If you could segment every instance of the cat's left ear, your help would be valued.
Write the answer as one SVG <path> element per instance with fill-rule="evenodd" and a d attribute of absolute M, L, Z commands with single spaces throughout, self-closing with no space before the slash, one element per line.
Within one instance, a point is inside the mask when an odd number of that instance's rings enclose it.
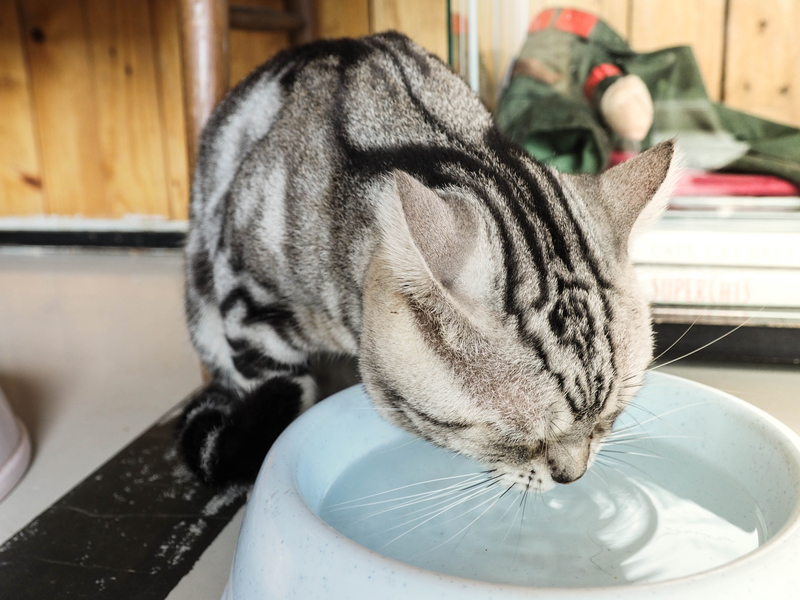
<path fill-rule="evenodd" d="M 435 282 L 449 289 L 453 286 L 474 246 L 478 227 L 476 216 L 464 203 L 456 198 L 439 195 L 405 172 L 395 170 L 387 184 L 388 197 L 379 205 L 377 212 L 378 223 L 385 246 L 389 252 L 391 266 L 399 283 L 410 289 L 422 290 Z"/>
<path fill-rule="evenodd" d="M 620 248 L 626 249 L 630 238 L 634 237 L 657 219 L 666 208 L 679 177 L 680 159 L 674 139 L 661 143 L 636 157 L 620 164 L 597 176 L 563 175 L 559 176 L 582 197 L 592 211 L 600 210 L 603 219 L 612 231 Z"/>

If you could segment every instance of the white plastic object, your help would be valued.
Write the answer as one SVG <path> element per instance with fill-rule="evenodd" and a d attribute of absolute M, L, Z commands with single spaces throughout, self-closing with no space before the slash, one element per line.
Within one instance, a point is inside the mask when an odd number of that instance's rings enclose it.
<path fill-rule="evenodd" d="M 29 437 L 25 428 L 21 421 L 15 416 L 3 394 L 0 389 L 0 499 L 4 498 L 14 487 L 23 476 L 30 461 L 31 453 L 31 446 Z"/>
<path fill-rule="evenodd" d="M 408 435 L 378 418 L 361 386 L 351 388 L 318 404 L 293 423 L 276 442 L 263 465 L 248 504 L 224 600 L 257 600 L 303 598 L 391 599 L 424 598 L 475 600 L 489 598 L 555 600 L 663 600 L 781 598 L 796 597 L 800 581 L 800 438 L 771 416 L 745 402 L 717 390 L 672 376 L 651 373 L 638 397 L 655 400 L 647 407 L 660 415 L 650 420 L 648 431 L 654 438 L 669 435 L 684 453 L 696 456 L 696 474 L 708 467 L 726 472 L 756 503 L 767 534 L 756 549 L 716 568 L 652 583 L 635 583 L 597 587 L 554 586 L 540 587 L 508 585 L 443 574 L 395 560 L 348 539 L 319 518 L 325 495 L 355 461 Z M 721 488 L 712 490 L 731 511 L 747 510 Z"/>

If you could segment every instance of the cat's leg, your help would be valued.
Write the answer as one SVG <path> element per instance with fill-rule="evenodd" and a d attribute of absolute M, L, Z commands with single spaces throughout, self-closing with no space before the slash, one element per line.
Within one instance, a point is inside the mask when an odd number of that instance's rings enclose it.
<path fill-rule="evenodd" d="M 206 483 L 213 486 L 252 482 L 267 452 L 280 433 L 304 410 L 316 401 L 316 387 L 307 365 L 309 353 L 303 346 L 301 333 L 289 308 L 271 298 L 269 293 L 256 288 L 240 286 L 227 294 L 219 304 L 204 301 L 187 290 L 187 309 L 193 342 L 214 380 L 199 391 L 186 408 L 178 425 L 178 442 L 186 464 Z"/>

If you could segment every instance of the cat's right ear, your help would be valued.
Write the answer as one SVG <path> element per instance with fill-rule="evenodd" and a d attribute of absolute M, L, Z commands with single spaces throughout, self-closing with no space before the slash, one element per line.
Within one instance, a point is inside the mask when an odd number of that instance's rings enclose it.
<path fill-rule="evenodd" d="M 599 177 L 601 192 L 617 228 L 624 238 L 625 243 L 640 232 L 647 229 L 665 210 L 679 178 L 681 160 L 674 139 L 661 143 L 635 157 L 608 170 Z"/>
<path fill-rule="evenodd" d="M 390 267 L 401 285 L 412 290 L 423 292 L 431 285 L 439 284 L 446 288 L 451 288 L 461 271 L 473 248 L 477 226 L 476 214 L 457 198 L 439 194 L 405 172 L 395 170 L 386 186 L 387 191 L 378 208 L 377 215 L 382 238 Z"/>
<path fill-rule="evenodd" d="M 630 240 L 656 220 L 666 207 L 679 177 L 681 160 L 673 139 L 659 144 L 637 156 L 612 168 L 600 175 L 560 175 L 561 180 L 574 190 L 612 233 L 620 250 L 626 251 Z"/>

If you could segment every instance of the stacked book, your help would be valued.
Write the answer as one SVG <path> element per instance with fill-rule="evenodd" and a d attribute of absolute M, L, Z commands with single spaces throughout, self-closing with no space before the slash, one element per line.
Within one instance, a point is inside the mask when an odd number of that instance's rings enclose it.
<path fill-rule="evenodd" d="M 640 281 L 651 299 L 655 323 L 697 323 L 713 325 L 759 325 L 771 327 L 800 327 L 800 197 L 796 188 L 785 182 L 769 177 L 738 175 L 705 175 L 689 174 L 683 181 L 664 216 L 651 230 L 635 240 L 631 250 Z"/>

